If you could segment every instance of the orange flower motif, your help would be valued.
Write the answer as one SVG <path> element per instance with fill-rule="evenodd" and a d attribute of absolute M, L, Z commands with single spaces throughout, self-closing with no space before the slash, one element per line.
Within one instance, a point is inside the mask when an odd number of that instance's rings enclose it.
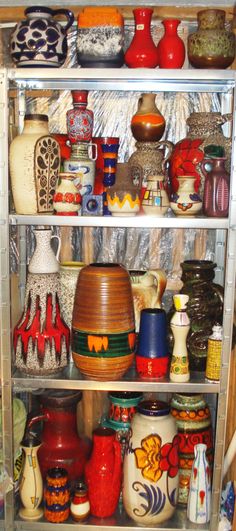
<path fill-rule="evenodd" d="M 161 448 L 161 438 L 157 435 L 150 435 L 141 441 L 141 447 L 134 450 L 136 460 L 136 464 L 137 468 L 141 469 L 142 474 L 144 478 L 154 482 L 157 482 L 161 477 L 163 472 L 160 468 L 160 464 L 161 454 L 160 452 Z"/>

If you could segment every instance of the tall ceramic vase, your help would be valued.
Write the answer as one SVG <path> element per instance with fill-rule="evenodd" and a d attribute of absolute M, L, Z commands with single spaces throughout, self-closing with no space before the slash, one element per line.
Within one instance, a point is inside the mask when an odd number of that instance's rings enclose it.
<path fill-rule="evenodd" d="M 32 436 L 28 436 L 22 441 L 21 445 L 24 451 L 25 456 L 20 486 L 20 495 L 21 501 L 24 507 L 19 510 L 19 516 L 25 520 L 37 520 L 43 516 L 43 509 L 39 507 L 43 497 L 43 483 L 37 456 L 38 449 L 40 448 L 41 444 L 39 440 Z"/>
<path fill-rule="evenodd" d="M 137 8 L 133 10 L 135 21 L 135 34 L 131 43 L 128 49 L 125 54 L 125 62 L 128 67 L 133 68 L 141 67 L 148 68 L 155 68 L 158 64 L 158 52 L 151 35 L 151 19 L 153 10 L 149 8 Z"/>
<path fill-rule="evenodd" d="M 178 36 L 177 29 L 181 21 L 177 19 L 166 19 L 162 21 L 165 31 L 164 35 L 160 40 L 157 47 L 158 52 L 159 56 L 159 68 L 182 68 L 185 58 L 185 47 L 182 39 Z"/>
<path fill-rule="evenodd" d="M 195 459 L 193 463 L 190 481 L 190 487 L 187 510 L 187 515 L 190 521 L 197 524 L 204 524 L 210 521 L 211 509 L 211 479 L 209 463 L 208 463 L 206 455 L 206 444 L 196 444 L 194 448 Z"/>
<path fill-rule="evenodd" d="M 185 382 L 189 381 L 190 377 L 188 355 L 187 347 L 186 342 L 188 333 L 190 329 L 190 321 L 186 311 L 186 307 L 189 299 L 188 295 L 178 294 L 173 297 L 176 312 L 175 312 L 173 316 L 170 323 L 171 328 L 174 338 L 174 345 L 171 362 L 170 369 L 170 380 L 174 382 Z"/>

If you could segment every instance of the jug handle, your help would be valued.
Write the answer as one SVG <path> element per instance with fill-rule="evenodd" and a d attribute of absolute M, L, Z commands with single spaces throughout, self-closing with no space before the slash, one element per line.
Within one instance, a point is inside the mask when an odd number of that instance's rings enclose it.
<path fill-rule="evenodd" d="M 233 114 L 231 113 L 225 113 L 227 114 L 223 114 L 222 117 L 224 120 L 224 122 L 222 123 L 231 122 L 233 118 Z"/>
<path fill-rule="evenodd" d="M 149 273 L 155 278 L 157 287 L 157 291 L 155 299 L 152 303 L 154 307 L 161 308 L 161 305 L 162 297 L 164 293 L 166 287 L 167 281 L 167 277 L 165 273 L 162 269 L 157 269 L 153 270 L 149 270 Z"/>
<path fill-rule="evenodd" d="M 52 234 L 51 239 L 56 238 L 58 241 L 58 247 L 56 255 L 56 258 L 59 262 L 59 256 L 61 248 L 61 238 L 57 235 L 53 235 Z"/>
<path fill-rule="evenodd" d="M 65 9 L 55 9 L 52 14 L 54 15 L 52 16 L 61 15 L 59 14 L 65 15 L 68 21 L 65 27 L 63 28 L 64 32 L 67 32 L 68 30 L 72 25 L 74 21 L 74 15 L 72 12 L 72 11 Z"/>
<path fill-rule="evenodd" d="M 28 420 L 27 425 L 27 429 L 29 429 L 37 422 L 44 420 L 48 420 L 48 415 L 43 413 L 34 416 Z"/>
<path fill-rule="evenodd" d="M 169 160 L 171 156 L 174 146 L 174 144 L 170 141 L 164 140 L 159 142 L 158 143 L 158 147 L 162 147 L 163 146 L 167 148 L 165 151 L 166 151 L 165 155 L 162 162 L 162 170 L 164 175 L 166 176 L 166 164 Z"/>
<path fill-rule="evenodd" d="M 224 303 L 224 290 L 222 286 L 218 284 L 214 283 L 213 282 L 212 286 L 214 290 L 218 296 L 222 304 Z"/>

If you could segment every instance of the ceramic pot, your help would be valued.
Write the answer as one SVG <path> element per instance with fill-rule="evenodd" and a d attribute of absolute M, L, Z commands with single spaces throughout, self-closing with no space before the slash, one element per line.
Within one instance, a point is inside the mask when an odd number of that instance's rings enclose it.
<path fill-rule="evenodd" d="M 17 214 L 33 214 L 51 212 L 53 211 L 53 197 L 60 168 L 60 148 L 58 142 L 49 134 L 48 125 L 48 119 L 47 115 L 34 114 L 30 115 L 25 115 L 23 132 L 14 138 L 10 146 L 10 172 L 12 191 L 15 209 Z"/>
<path fill-rule="evenodd" d="M 74 183 L 77 189 L 81 196 L 93 193 L 95 174 L 95 162 L 97 154 L 93 150 L 93 145 L 90 143 L 81 143 L 77 144 L 72 144 L 72 149 L 70 158 L 64 161 L 64 171 L 76 174 L 75 178 Z"/>
<path fill-rule="evenodd" d="M 56 215 L 78 215 L 81 208 L 81 202 L 82 198 L 76 187 L 74 183 L 75 175 L 72 173 L 63 173 L 59 173 L 59 178 L 53 199 L 53 207 Z"/>
<path fill-rule="evenodd" d="M 225 29 L 225 11 L 218 9 L 206 9 L 198 12 L 197 16 L 198 20 L 198 31 L 188 36 L 188 55 L 191 65 L 197 68 L 216 68 L 221 69 L 229 67 L 233 62 L 235 55 L 235 37 L 234 33 Z"/>
<path fill-rule="evenodd" d="M 195 192 L 199 192 L 202 198 L 203 193 L 205 178 L 201 168 L 201 164 L 206 155 L 208 158 L 213 149 L 223 148 L 226 156 L 226 170 L 230 173 L 231 159 L 231 139 L 224 136 L 222 130 L 222 125 L 233 118 L 231 114 L 222 115 L 218 112 L 195 112 L 190 114 L 186 124 L 190 127 L 186 138 L 178 142 L 175 146 L 170 159 L 170 166 L 169 171 L 171 182 L 171 188 L 172 192 L 177 192 L 179 185 L 177 178 L 184 175 L 195 176 Z"/>
<path fill-rule="evenodd" d="M 47 473 L 44 490 L 44 516 L 47 521 L 54 523 L 60 523 L 65 521 L 68 519 L 70 511 L 70 493 L 68 479 L 68 474 L 65 468 L 55 467 L 57 468 L 50 468 Z"/>
<path fill-rule="evenodd" d="M 141 310 L 147 308 L 161 308 L 161 303 L 164 292 L 166 287 L 167 279 L 164 271 L 160 269 L 155 269 L 157 270 L 143 271 L 130 270 L 130 275 L 133 299 L 134 304 L 135 320 L 135 328 L 137 332 L 139 331 Z"/>
<path fill-rule="evenodd" d="M 155 216 L 164 216 L 167 211 L 169 207 L 169 200 L 164 181 L 164 175 L 149 175 L 147 179 L 147 186 L 144 193 L 142 201 L 142 209 L 146 215 Z"/>
<path fill-rule="evenodd" d="M 190 521 L 199 524 L 204 524 L 210 521 L 211 513 L 211 477 L 209 464 L 206 455 L 206 450 L 207 448 L 205 444 L 195 444 L 194 451 L 195 457 L 192 469 L 190 481 L 190 487 L 187 510 L 187 516 Z"/>
<path fill-rule="evenodd" d="M 179 491 L 178 504 L 186 505 L 188 500 L 191 471 L 194 459 L 194 448 L 195 444 L 202 443 L 206 444 L 207 448 L 207 456 L 212 467 L 214 453 L 213 446 L 213 437 L 210 410 L 202 395 L 198 394 L 178 394 L 172 395 L 171 406 L 171 413 L 177 423 L 179 442 L 179 466 L 180 470 L 179 483 Z"/>
<path fill-rule="evenodd" d="M 171 194 L 170 205 L 172 210 L 176 216 L 184 216 L 193 217 L 201 211 L 202 207 L 202 201 L 199 195 L 194 190 L 195 177 L 187 175 L 186 176 L 178 177 L 179 187 L 177 192 Z"/>
<path fill-rule="evenodd" d="M 48 376 L 62 370 L 67 366 L 69 359 L 70 331 L 62 317 L 58 295 L 59 289 L 59 273 L 35 274 L 29 273 L 27 279 L 24 307 L 23 312 L 13 332 L 13 342 L 15 357 L 15 367 L 24 373 L 34 376 Z"/>
<path fill-rule="evenodd" d="M 91 457 L 85 468 L 85 477 L 88 488 L 88 493 L 89 497 L 91 514 L 99 518 L 105 518 L 111 516 L 114 512 L 117 506 L 120 494 L 122 471 L 121 448 L 120 444 L 116 439 L 116 434 L 114 430 L 104 427 L 100 427 L 93 431 L 93 448 Z"/>
<path fill-rule="evenodd" d="M 185 58 L 185 47 L 182 39 L 178 36 L 177 29 L 181 21 L 177 19 L 166 19 L 162 21 L 164 28 L 164 36 L 160 40 L 157 47 L 159 58 L 159 68 L 182 68 Z"/>
<path fill-rule="evenodd" d="M 33 436 L 26 436 L 21 444 L 25 455 L 23 468 L 20 485 L 20 498 L 24 507 L 19 510 L 19 515 L 22 519 L 31 521 L 40 519 L 43 515 L 43 509 L 39 507 L 43 497 L 43 483 L 39 465 L 37 455 L 41 442 Z"/>
<path fill-rule="evenodd" d="M 168 141 L 161 141 L 159 142 L 138 142 L 135 144 L 136 150 L 129 159 L 129 163 L 131 170 L 131 178 L 136 185 L 141 183 L 142 189 L 146 190 L 147 186 L 148 178 L 160 177 L 162 175 L 167 177 L 167 165 L 169 161 L 173 147 L 174 147 L 172 143 Z M 163 150 L 166 151 L 164 154 Z"/>
<path fill-rule="evenodd" d="M 176 311 L 171 319 L 170 324 L 174 339 L 174 346 L 172 354 L 170 369 L 170 380 L 174 382 L 186 382 L 190 380 L 189 365 L 188 354 L 186 342 L 188 333 L 190 328 L 190 321 L 186 309 L 189 298 L 187 295 L 181 294 L 175 294 L 173 298 L 175 309 Z"/>
<path fill-rule="evenodd" d="M 131 122 L 131 130 L 134 137 L 138 142 L 156 142 L 160 140 L 164 132 L 166 123 L 164 118 L 156 106 L 155 102 L 156 94 L 150 93 L 143 93 L 138 101 L 138 109 L 134 116 L 132 117 Z"/>
<path fill-rule="evenodd" d="M 112 380 L 119 379 L 131 365 L 134 358 L 135 332 L 134 327 L 134 314 L 131 284 L 129 275 L 125 268 L 118 264 L 108 263 L 94 263 L 81 269 L 78 279 L 75 296 L 72 323 L 72 353 L 75 364 L 87 378 L 98 380 Z"/>
<path fill-rule="evenodd" d="M 49 390 L 44 392 L 40 398 L 41 406 L 41 411 L 30 419 L 28 423 L 28 427 L 33 427 L 35 423 L 43 421 L 42 437 L 42 444 L 38 455 L 40 467 L 44 480 L 49 468 L 62 467 L 66 469 L 70 482 L 74 482 L 83 476 L 84 469 L 86 460 L 90 449 L 86 441 L 80 438 L 77 431 L 76 408 L 81 399 L 82 395 L 80 391 Z"/>
<path fill-rule="evenodd" d="M 230 176 L 225 168 L 225 164 L 226 158 L 217 158 L 212 160 L 207 159 L 202 161 L 202 170 L 205 176 L 204 192 L 203 197 L 203 212 L 205 216 L 222 218 L 228 216 L 229 206 L 230 180 Z M 210 165 L 210 172 L 209 169 L 209 163 Z"/>
<path fill-rule="evenodd" d="M 41 6 L 35 7 L 28 7 L 24 12 L 26 19 L 18 23 L 11 36 L 10 50 L 13 61 L 20 67 L 58 67 L 62 66 L 66 58 L 67 52 L 67 32 L 74 22 L 74 16 L 72 12 L 66 9 L 53 9 Z M 65 27 L 53 19 L 58 15 L 64 15 L 67 20 Z"/>
<path fill-rule="evenodd" d="M 151 527 L 166 520 L 172 516 L 176 507 L 178 492 L 178 440 L 176 424 L 169 412 L 170 408 L 167 403 L 156 401 L 139 402 L 136 414 L 131 423 L 131 434 L 124 458 L 124 471 L 123 504 L 128 515 L 140 525 Z"/>
<path fill-rule="evenodd" d="M 107 188 L 107 192 L 106 192 L 108 208 L 113 216 L 131 216 L 135 215 L 139 212 L 140 208 L 140 188 L 134 185 L 132 181 L 131 176 L 130 165 L 127 163 L 117 163 L 116 176 L 115 184 Z"/>
<path fill-rule="evenodd" d="M 166 377 L 168 373 L 169 363 L 169 357 L 167 341 L 167 325 L 166 314 L 163 309 L 158 309 L 146 308 L 141 311 L 141 317 L 136 354 L 135 358 L 136 362 L 136 371 L 141 378 L 155 378 L 162 379 Z"/>
<path fill-rule="evenodd" d="M 60 237 L 56 235 L 52 235 L 52 230 L 44 228 L 43 229 L 37 228 L 33 230 L 36 241 L 36 247 L 34 252 L 30 260 L 28 268 L 29 273 L 37 274 L 52 273 L 57 273 L 59 270 L 59 262 L 58 260 L 60 252 L 61 242 Z M 56 238 L 58 242 L 58 247 L 56 257 L 51 247 L 51 239 Z"/>
<path fill-rule="evenodd" d="M 74 299 L 77 281 L 80 270 L 86 265 L 82 262 L 62 262 L 59 266 L 59 282 L 60 280 L 59 297 L 61 302 L 61 306 L 63 313 L 63 317 L 68 327 L 71 328 Z"/>
<path fill-rule="evenodd" d="M 96 144 L 97 150 L 97 156 L 95 164 L 96 166 L 96 170 L 94 188 L 94 193 L 97 194 L 102 194 L 104 191 L 104 185 L 103 181 L 104 177 L 104 158 L 102 148 L 102 144 L 106 144 L 110 145 L 115 144 L 119 144 L 119 138 L 117 137 L 93 137 L 92 140 L 93 144 Z"/>
<path fill-rule="evenodd" d="M 66 114 L 67 127 L 68 137 L 71 144 L 75 143 L 86 142 L 91 142 L 92 138 L 93 126 L 93 112 L 87 108 L 88 90 L 80 91 L 76 90 L 72 90 L 73 109 L 68 110 Z"/>
<path fill-rule="evenodd" d="M 86 486 L 85 483 L 81 482 L 76 485 L 75 491 L 70 504 L 70 513 L 72 517 L 72 519 L 76 522 L 81 522 L 87 519 L 88 516 L 90 512 L 90 504 L 88 496 L 88 491 Z"/>
<path fill-rule="evenodd" d="M 128 49 L 125 54 L 125 62 L 128 67 L 133 68 L 141 67 L 148 68 L 155 68 L 158 64 L 159 57 L 157 49 L 153 41 L 151 34 L 151 19 L 153 12 L 153 10 L 149 8 L 135 8 L 133 12 L 135 20 L 135 33 L 132 41 Z"/>

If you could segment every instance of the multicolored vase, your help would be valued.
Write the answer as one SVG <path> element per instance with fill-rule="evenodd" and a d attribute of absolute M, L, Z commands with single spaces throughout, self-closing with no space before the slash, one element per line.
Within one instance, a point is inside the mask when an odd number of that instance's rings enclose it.
<path fill-rule="evenodd" d="M 186 394 L 174 394 L 171 401 L 171 413 L 177 423 L 179 442 L 179 465 L 180 469 L 179 484 L 179 494 L 178 503 L 186 505 L 188 500 L 190 478 L 192 466 L 194 459 L 194 445 L 200 443 L 206 444 L 207 448 L 207 457 L 211 466 L 213 461 L 213 437 L 210 410 L 202 395 Z"/>
<path fill-rule="evenodd" d="M 166 123 L 164 118 L 156 106 L 155 102 L 156 94 L 152 93 L 143 93 L 138 101 L 138 109 L 134 116 L 132 117 L 131 122 L 131 127 L 132 133 L 135 139 L 139 142 L 155 142 L 160 140 L 164 132 Z"/>
<path fill-rule="evenodd" d="M 196 444 L 194 447 L 194 452 L 195 458 L 192 467 L 190 482 L 190 486 L 187 510 L 187 516 L 190 521 L 197 524 L 204 524 L 210 521 L 211 511 L 211 476 L 209 464 L 206 457 L 206 450 L 207 448 L 205 444 Z"/>
<path fill-rule="evenodd" d="M 59 173 L 59 178 L 53 199 L 53 207 L 56 215 L 64 215 L 69 216 L 74 215 L 78 215 L 81 208 L 82 197 L 74 183 L 75 177 L 74 173 L 63 173 Z"/>
<path fill-rule="evenodd" d="M 131 432 L 124 459 L 124 473 L 123 504 L 128 515 L 140 525 L 152 527 L 159 523 L 163 522 L 172 516 L 176 508 L 178 493 L 178 440 L 176 424 L 170 413 L 170 409 L 167 403 L 156 401 L 139 402 L 136 413 L 131 424 Z"/>
<path fill-rule="evenodd" d="M 177 19 L 166 19 L 162 21 L 165 31 L 164 35 L 160 40 L 157 47 L 159 58 L 159 68 L 170 68 L 177 69 L 182 68 L 185 58 L 185 48 L 184 44 L 182 40 L 177 33 L 177 29 L 181 21 Z"/>
<path fill-rule="evenodd" d="M 70 493 L 68 479 L 68 475 L 66 469 L 57 467 L 56 468 L 52 468 L 47 471 L 46 480 L 44 491 L 44 516 L 47 521 L 54 523 L 60 523 L 65 521 L 68 519 L 70 511 Z"/>
<path fill-rule="evenodd" d="M 141 311 L 140 329 L 139 331 L 137 349 L 135 357 L 136 363 L 136 368 L 138 375 L 142 378 L 157 378 L 161 379 L 168 375 L 169 357 L 167 341 L 167 327 L 166 312 L 162 309 L 146 308 Z"/>
<path fill-rule="evenodd" d="M 117 165 L 115 183 L 113 186 L 109 186 L 106 193 L 107 199 L 108 208 L 113 216 L 134 216 L 139 212 L 140 208 L 140 187 L 133 184 L 131 177 L 130 167 L 128 163 L 118 163 Z"/>
<path fill-rule="evenodd" d="M 179 175 L 178 179 L 179 187 L 177 192 L 171 194 L 170 202 L 170 206 L 172 210 L 176 216 L 185 216 L 192 217 L 201 211 L 202 207 L 202 201 L 199 195 L 194 190 L 195 177 L 187 175 L 180 177 Z"/>
<path fill-rule="evenodd" d="M 87 108 L 88 91 L 86 90 L 81 91 L 75 90 L 71 91 L 73 102 L 73 109 L 68 110 L 66 114 L 67 125 L 68 137 L 71 143 L 87 142 L 91 142 L 92 138 L 93 126 L 93 111 Z"/>
<path fill-rule="evenodd" d="M 27 435 L 21 443 L 25 456 L 19 491 L 21 501 L 24 507 L 19 510 L 19 515 L 22 519 L 31 521 L 40 519 L 43 515 L 43 509 L 39 507 L 43 497 L 43 483 L 37 456 L 37 453 L 42 443 L 32 435 Z"/>
<path fill-rule="evenodd" d="M 109 144 L 105 143 L 101 145 L 103 155 L 104 163 L 104 179 L 103 177 L 104 188 L 109 187 L 114 185 L 115 181 L 117 162 L 119 146 L 119 139 L 118 142 Z"/>
<path fill-rule="evenodd" d="M 76 522 L 80 522 L 86 520 L 90 512 L 90 504 L 88 496 L 88 490 L 85 484 L 86 483 L 81 482 L 76 485 L 75 491 L 70 504 L 70 513 L 72 517 L 72 519 Z"/>
<path fill-rule="evenodd" d="M 158 60 L 159 58 L 157 49 L 153 41 L 151 33 L 151 18 L 153 13 L 153 9 L 147 8 L 135 8 L 133 12 L 135 20 L 135 33 L 132 41 L 128 49 L 125 54 L 125 62 L 128 67 L 133 68 L 155 68 L 158 64 Z"/>
<path fill-rule="evenodd" d="M 176 311 L 171 319 L 170 325 L 174 338 L 174 346 L 172 354 L 170 369 L 170 380 L 174 382 L 185 382 L 189 381 L 190 377 L 189 366 L 188 354 L 186 342 L 188 333 L 190 328 L 190 321 L 186 310 L 189 297 L 186 295 L 181 294 L 177 294 L 173 296 L 175 309 Z"/>
<path fill-rule="evenodd" d="M 72 148 L 70 158 L 65 160 L 63 166 L 65 172 L 74 173 L 75 177 L 74 179 L 74 183 L 77 189 L 81 196 L 93 193 L 94 186 L 95 172 L 96 148 L 94 152 L 92 143 L 81 142 L 77 144 L 72 144 Z"/>

